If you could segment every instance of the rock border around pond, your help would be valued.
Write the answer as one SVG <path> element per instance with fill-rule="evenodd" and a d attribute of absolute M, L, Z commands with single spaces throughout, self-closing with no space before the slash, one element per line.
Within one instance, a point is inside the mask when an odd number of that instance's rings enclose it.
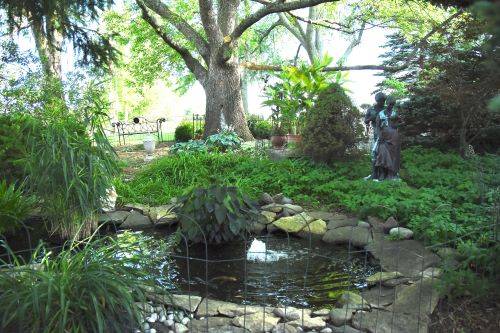
<path fill-rule="evenodd" d="M 369 216 L 367 221 L 360 221 L 355 217 L 324 211 L 307 211 L 282 195 L 262 195 L 261 219 L 254 222 L 250 231 L 255 234 L 279 232 L 298 237 L 320 239 L 324 242 L 339 245 L 346 245 L 351 250 L 360 249 L 365 251 L 380 265 L 381 270 L 366 279 L 367 287 L 359 293 L 345 292 L 330 309 L 319 309 L 313 312 L 309 309 L 251 306 L 204 298 L 198 296 L 178 295 L 171 297 L 149 294 L 150 303 L 142 306 L 147 309 L 163 307 L 164 311 L 151 315 L 146 314 L 141 332 L 189 332 L 196 328 L 193 332 L 346 332 L 428 332 L 429 317 L 438 303 L 439 296 L 434 287 L 441 273 L 439 266 L 442 261 L 439 256 L 425 248 L 423 244 L 413 239 L 411 230 L 401 227 L 393 217 L 384 221 Z M 126 205 L 120 210 L 104 213 L 98 218 L 101 224 L 112 225 L 116 228 L 138 230 L 155 227 L 175 226 L 178 220 L 172 210 L 173 205 L 150 207 L 143 205 Z"/>

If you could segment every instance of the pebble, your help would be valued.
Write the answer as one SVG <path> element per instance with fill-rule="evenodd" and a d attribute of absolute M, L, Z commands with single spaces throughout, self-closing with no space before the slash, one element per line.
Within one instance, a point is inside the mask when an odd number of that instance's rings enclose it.
<path fill-rule="evenodd" d="M 189 331 L 189 330 L 185 325 L 178 323 L 176 323 L 175 326 L 175 332 L 178 333 L 184 333 Z"/>
<path fill-rule="evenodd" d="M 183 325 L 187 325 L 190 321 L 191 320 L 187 317 L 184 317 L 181 321 L 181 322 Z"/>
<path fill-rule="evenodd" d="M 331 328 L 327 327 L 323 329 L 319 332 L 322 333 L 332 333 L 333 331 Z"/>
<path fill-rule="evenodd" d="M 173 319 L 168 319 L 163 323 L 167 326 L 170 327 L 174 326 L 174 324 L 175 324 Z"/>
<path fill-rule="evenodd" d="M 145 331 L 150 329 L 150 327 L 148 323 L 143 323 L 142 325 L 142 329 Z"/>
<path fill-rule="evenodd" d="M 150 323 L 153 323 L 157 321 L 158 319 L 158 315 L 157 313 L 153 313 L 148 319 L 147 317 L 147 321 Z"/>
<path fill-rule="evenodd" d="M 156 329 L 152 328 L 147 332 L 152 333 L 156 333 L 157 332 Z"/>
<path fill-rule="evenodd" d="M 167 318 L 168 320 L 172 320 L 173 322 L 174 318 L 174 314 L 172 313 L 168 313 Z"/>
<path fill-rule="evenodd" d="M 160 322 L 165 322 L 167 320 L 165 315 L 161 315 L 159 319 Z"/>

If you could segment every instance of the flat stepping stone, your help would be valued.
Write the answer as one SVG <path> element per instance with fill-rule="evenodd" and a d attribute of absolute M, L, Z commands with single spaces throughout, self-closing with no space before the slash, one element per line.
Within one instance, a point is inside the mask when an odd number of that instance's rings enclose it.
<path fill-rule="evenodd" d="M 374 240 L 365 247 L 379 262 L 384 271 L 395 271 L 399 272 L 406 277 L 417 277 L 422 271 L 429 267 L 439 266 L 441 259 L 435 254 L 425 248 L 423 244 L 415 240 L 411 240 L 393 241 L 385 239 L 384 235 L 378 232 L 373 234 Z"/>
<path fill-rule="evenodd" d="M 440 297 L 436 287 L 438 280 L 430 278 L 423 278 L 423 279 L 414 284 L 406 286 L 402 285 L 396 287 L 396 297 L 393 303 L 388 309 L 399 314 L 403 313 L 406 314 L 418 315 L 425 319 L 435 310 Z"/>
<path fill-rule="evenodd" d="M 394 288 L 379 286 L 375 287 L 361 292 L 362 297 L 373 306 L 378 308 L 382 308 L 389 305 L 393 303 L 397 296 L 396 289 Z"/>
<path fill-rule="evenodd" d="M 236 326 L 244 328 L 252 332 L 270 332 L 277 325 L 280 320 L 280 318 L 268 313 L 259 312 L 253 314 L 245 315 L 237 317 L 232 320 L 232 324 Z"/>
<path fill-rule="evenodd" d="M 329 221 L 334 219 L 337 215 L 337 214 L 325 211 L 307 211 L 308 215 L 309 215 L 315 219 L 320 219 L 329 222 Z"/>
<path fill-rule="evenodd" d="M 428 333 L 428 320 L 423 320 L 417 316 L 375 309 L 371 312 L 361 311 L 356 313 L 353 318 L 353 326 L 360 330 L 369 332 L 386 333 Z"/>
<path fill-rule="evenodd" d="M 232 319 L 225 317 L 208 317 L 203 319 L 194 319 L 189 322 L 188 328 L 193 332 L 208 333 L 212 329 L 224 327 L 231 326 Z"/>

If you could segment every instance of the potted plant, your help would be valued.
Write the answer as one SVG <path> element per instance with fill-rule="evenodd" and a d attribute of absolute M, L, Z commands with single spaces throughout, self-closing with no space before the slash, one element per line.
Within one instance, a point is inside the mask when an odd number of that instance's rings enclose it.
<path fill-rule="evenodd" d="M 276 125 L 273 130 L 273 133 L 271 137 L 271 143 L 274 148 L 283 148 L 287 141 L 286 133 L 280 125 Z"/>

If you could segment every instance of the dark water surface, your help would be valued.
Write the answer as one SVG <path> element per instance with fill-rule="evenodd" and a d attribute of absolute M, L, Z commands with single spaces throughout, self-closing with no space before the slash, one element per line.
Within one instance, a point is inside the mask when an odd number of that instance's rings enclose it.
<path fill-rule="evenodd" d="M 261 255 L 269 261 L 248 260 L 246 254 L 251 245 L 252 239 L 247 242 L 237 241 L 218 246 L 192 245 L 188 247 L 183 243 L 177 246 L 172 258 L 165 258 L 168 263 L 168 275 L 162 283 L 169 286 L 173 282 L 178 292 L 187 292 L 216 299 L 238 303 L 269 305 L 285 304 L 292 306 L 316 308 L 333 304 L 343 291 L 359 289 L 366 286 L 365 278 L 377 271 L 377 267 L 371 264 L 365 252 L 348 251 L 347 246 L 335 246 L 318 241 L 310 241 L 305 239 L 271 235 L 257 238 L 266 244 L 266 251 Z M 144 234 L 165 240 L 165 234 L 157 231 L 149 231 Z M 275 253 L 279 253 L 280 259 L 276 258 Z"/>

